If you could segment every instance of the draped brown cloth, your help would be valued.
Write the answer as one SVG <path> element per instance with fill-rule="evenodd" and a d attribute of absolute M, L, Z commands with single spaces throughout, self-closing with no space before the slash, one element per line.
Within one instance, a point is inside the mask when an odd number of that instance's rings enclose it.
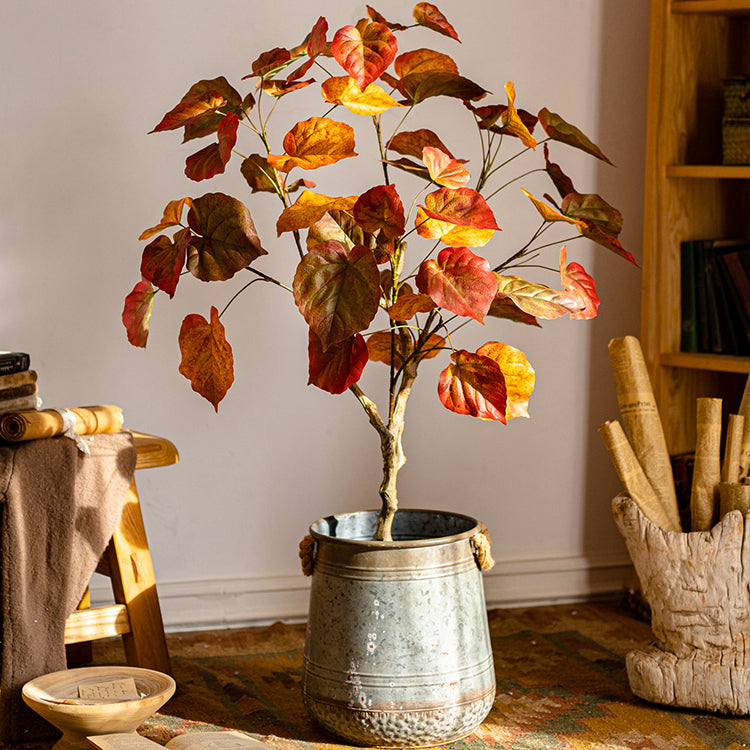
<path fill-rule="evenodd" d="M 66 668 L 64 638 L 65 620 L 75 610 L 118 523 L 134 472 L 137 455 L 131 433 L 121 432 L 83 437 L 90 450 L 89 456 L 82 453 L 71 438 L 61 437 L 30 441 L 11 446 L 0 446 L 0 532 L 2 619 L 0 654 L 0 747 L 16 742 L 34 740 L 56 735 L 56 731 L 24 705 L 20 694 L 23 684 L 36 676 Z"/>

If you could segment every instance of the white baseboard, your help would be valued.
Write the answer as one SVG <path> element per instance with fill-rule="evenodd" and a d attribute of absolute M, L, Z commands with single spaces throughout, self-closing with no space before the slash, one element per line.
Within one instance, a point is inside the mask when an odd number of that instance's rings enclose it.
<path fill-rule="evenodd" d="M 278 620 L 290 622 L 303 621 L 307 617 L 309 580 L 301 575 L 256 578 L 252 577 L 169 582 L 156 582 L 165 628 L 169 632 L 240 627 L 265 624 Z M 528 606 L 579 601 L 622 591 L 633 584 L 633 569 L 629 559 L 622 556 L 594 558 L 582 556 L 574 557 L 498 560 L 494 568 L 484 574 L 485 597 L 488 607 Z M 97 575 L 91 586 L 92 607 L 111 602 L 111 591 L 107 580 Z"/>

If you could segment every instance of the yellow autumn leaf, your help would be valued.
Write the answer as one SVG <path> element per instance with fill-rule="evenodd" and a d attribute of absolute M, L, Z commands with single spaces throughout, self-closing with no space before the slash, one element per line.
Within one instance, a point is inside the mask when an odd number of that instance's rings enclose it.
<path fill-rule="evenodd" d="M 298 122 L 285 136 L 283 143 L 285 153 L 281 155 L 270 155 L 266 158 L 270 166 L 282 172 L 287 172 L 296 166 L 309 170 L 334 163 L 342 159 L 357 156 L 354 150 L 355 142 L 353 128 L 347 124 L 324 117 L 314 117 L 304 121 Z"/>
<path fill-rule="evenodd" d="M 321 86 L 321 92 L 324 99 L 329 103 L 342 105 L 354 114 L 369 116 L 377 115 L 393 107 L 402 106 L 377 84 L 371 82 L 363 92 L 351 76 L 341 76 L 328 79 Z"/>
<path fill-rule="evenodd" d="M 543 219 L 549 222 L 562 221 L 576 226 L 581 231 L 586 227 L 585 222 L 566 216 L 535 197 L 523 188 L 521 188 L 522 192 L 530 199 Z"/>
<path fill-rule="evenodd" d="M 537 144 L 536 140 L 521 119 L 515 107 L 515 90 L 513 82 L 506 82 L 505 90 L 508 100 L 508 105 L 506 110 L 501 115 L 504 128 L 509 133 L 518 137 L 524 145 L 535 150 Z"/>
<path fill-rule="evenodd" d="M 422 207 L 418 207 L 415 222 L 418 235 L 428 239 L 439 239 L 445 244 L 452 247 L 480 247 L 486 245 L 492 237 L 495 230 L 491 228 L 480 228 L 471 226 L 461 225 L 429 218 Z"/>
<path fill-rule="evenodd" d="M 477 350 L 477 354 L 491 358 L 499 365 L 505 378 L 507 400 L 506 411 L 506 419 L 509 420 L 516 417 L 529 417 L 528 410 L 528 403 L 535 384 L 535 372 L 523 352 L 509 345 L 499 342 L 488 342 Z"/>
<path fill-rule="evenodd" d="M 303 229 L 312 226 L 330 210 L 336 209 L 350 211 L 356 202 L 359 196 L 339 197 L 333 198 L 308 190 L 304 190 L 295 203 L 283 210 L 277 221 L 277 237 L 285 232 Z"/>

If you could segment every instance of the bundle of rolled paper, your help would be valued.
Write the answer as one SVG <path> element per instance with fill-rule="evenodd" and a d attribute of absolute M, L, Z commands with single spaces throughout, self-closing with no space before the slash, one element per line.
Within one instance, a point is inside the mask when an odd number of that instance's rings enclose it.
<path fill-rule="evenodd" d="M 738 415 L 730 415 L 723 460 L 721 454 L 722 400 L 718 398 L 697 398 L 697 435 L 690 495 L 690 529 L 683 529 L 680 519 L 674 477 L 661 422 L 638 338 L 628 336 L 610 341 L 609 352 L 623 424 L 615 420 L 600 425 L 599 431 L 624 488 L 646 517 L 662 528 L 673 531 L 695 531 L 708 530 L 727 512 L 736 508 L 745 514 L 750 508 L 750 378 L 747 382 Z"/>
<path fill-rule="evenodd" d="M 29 369 L 22 371 L 0 375 L 0 413 L 23 410 L 38 409 L 42 403 L 38 394 L 37 375 L 36 371 Z"/>
<path fill-rule="evenodd" d="M 15 442 L 46 438 L 66 434 L 70 428 L 78 435 L 87 435 L 119 432 L 123 424 L 123 415 L 120 407 L 109 405 L 94 405 L 96 406 L 75 407 L 64 409 L 53 409 L 17 411 L 0 414 L 0 438 L 6 441 Z"/>

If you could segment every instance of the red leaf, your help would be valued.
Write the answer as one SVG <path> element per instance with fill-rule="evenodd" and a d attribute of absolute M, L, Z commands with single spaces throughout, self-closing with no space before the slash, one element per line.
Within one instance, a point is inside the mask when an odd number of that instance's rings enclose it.
<path fill-rule="evenodd" d="M 144 248 L 141 264 L 141 275 L 172 298 L 175 292 L 180 275 L 185 263 L 187 247 L 192 236 L 189 229 L 185 228 L 177 232 L 172 239 L 162 234 Z"/>
<path fill-rule="evenodd" d="M 337 241 L 329 241 L 316 246 L 303 257 L 298 266 L 293 281 L 294 300 L 310 328 L 320 337 L 323 350 L 367 328 L 377 312 L 380 295 L 380 275 L 372 250 L 362 245 L 355 246 L 349 251 Z"/>
<path fill-rule="evenodd" d="M 572 181 L 563 171 L 559 165 L 550 161 L 548 144 L 546 142 L 544 145 L 545 169 L 559 193 L 561 198 L 565 198 L 569 193 L 576 192 Z"/>
<path fill-rule="evenodd" d="M 358 333 L 342 341 L 330 346 L 324 351 L 319 337 L 310 328 L 308 349 L 309 363 L 309 377 L 308 384 L 312 384 L 332 394 L 340 394 L 358 381 L 368 360 L 368 349 L 363 337 Z"/>
<path fill-rule="evenodd" d="M 227 80 L 223 75 L 213 79 L 205 79 L 198 82 L 191 87 L 183 99 L 198 96 L 210 92 L 222 96 L 226 102 L 218 110 L 209 112 L 186 124 L 184 128 L 183 143 L 187 142 L 193 139 L 204 137 L 216 132 L 224 119 L 224 115 L 233 112 L 242 120 L 246 117 L 246 113 L 254 107 L 255 103 L 253 95 L 249 93 L 243 100 L 240 94 Z"/>
<path fill-rule="evenodd" d="M 211 144 L 187 158 L 185 172 L 186 176 L 195 181 L 209 179 L 216 175 L 224 172 L 226 164 L 231 156 L 232 150 L 236 142 L 239 119 L 236 114 L 230 113 L 224 117 L 218 129 L 218 143 Z"/>
<path fill-rule="evenodd" d="M 460 42 L 456 31 L 437 7 L 426 2 L 420 2 L 414 7 L 413 16 L 418 24 L 431 29 Z"/>
<path fill-rule="evenodd" d="M 280 97 L 291 92 L 315 83 L 315 79 L 310 78 L 303 81 L 278 79 L 264 79 L 262 83 L 262 88 L 265 93 L 275 97 Z"/>
<path fill-rule="evenodd" d="M 208 400 L 218 413 L 218 405 L 234 381 L 232 348 L 226 340 L 224 326 L 220 322 L 217 308 L 212 305 L 210 313 L 210 322 L 198 314 L 188 315 L 183 321 L 179 335 L 179 345 L 182 356 L 178 371 L 191 382 L 192 389 Z"/>
<path fill-rule="evenodd" d="M 499 365 L 491 358 L 459 349 L 450 356 L 453 362 L 440 374 L 438 384 L 438 395 L 442 404 L 448 409 L 459 414 L 465 414 L 488 420 L 500 421 L 506 423 L 507 396 L 504 375 Z"/>
<path fill-rule="evenodd" d="M 403 235 L 405 228 L 405 219 L 404 208 L 395 186 L 391 184 L 374 187 L 362 194 L 353 207 L 353 215 L 358 225 L 367 232 L 374 233 L 380 230 L 380 236 L 390 240 Z"/>
<path fill-rule="evenodd" d="M 128 340 L 133 345 L 139 347 L 145 347 L 148 339 L 150 320 L 155 292 L 151 284 L 145 279 L 136 284 L 132 291 L 126 296 L 122 316 L 123 323 L 126 328 Z"/>
<path fill-rule="evenodd" d="M 261 245 L 248 209 L 238 200 L 222 193 L 209 193 L 194 200 L 188 215 L 188 224 L 194 235 L 188 248 L 187 268 L 192 274 L 203 281 L 226 280 L 266 252 Z"/>
<path fill-rule="evenodd" d="M 496 296 L 487 314 L 493 317 L 502 318 L 532 326 L 541 327 L 541 325 L 534 316 L 522 310 L 513 302 L 511 298 L 503 296 Z"/>
<path fill-rule="evenodd" d="M 424 294 L 428 294 L 437 305 L 458 315 L 471 317 L 482 323 L 497 293 L 497 277 L 492 271 L 487 260 L 476 255 L 466 247 L 444 248 L 438 255 L 437 260 L 428 260 L 422 263 L 416 278 L 417 288 Z"/>
<path fill-rule="evenodd" d="M 583 309 L 577 312 L 570 311 L 570 318 L 575 319 L 591 319 L 597 316 L 600 299 L 596 293 L 594 280 L 579 263 L 572 262 L 566 266 L 566 247 L 562 246 L 560 254 L 560 269 L 562 284 L 565 289 L 577 295 L 581 298 Z"/>
<path fill-rule="evenodd" d="M 183 98 L 179 104 L 164 116 L 160 122 L 150 133 L 166 131 L 180 128 L 206 115 L 215 111 L 225 104 L 225 99 L 215 91 L 209 91 L 199 95 Z"/>
<path fill-rule="evenodd" d="M 311 59 L 319 55 L 324 53 L 326 45 L 326 37 L 328 28 L 328 24 L 325 18 L 321 16 L 314 25 L 309 36 L 306 48 L 306 52 Z"/>
<path fill-rule="evenodd" d="M 336 60 L 357 83 L 362 91 L 385 71 L 396 56 L 397 42 L 392 32 L 383 23 L 371 22 L 362 26 L 345 26 L 337 31 L 332 42 L 332 52 Z"/>
<path fill-rule="evenodd" d="M 409 28 L 402 24 L 389 22 L 377 11 L 369 5 L 366 6 L 369 18 L 374 21 L 385 25 L 392 30 L 400 31 Z"/>
<path fill-rule="evenodd" d="M 482 87 L 470 80 L 454 73 L 447 71 L 428 71 L 408 75 L 398 81 L 398 90 L 406 98 L 408 102 L 416 104 L 428 98 L 438 96 L 447 96 L 460 99 L 473 101 L 483 98 L 488 92 Z"/>

